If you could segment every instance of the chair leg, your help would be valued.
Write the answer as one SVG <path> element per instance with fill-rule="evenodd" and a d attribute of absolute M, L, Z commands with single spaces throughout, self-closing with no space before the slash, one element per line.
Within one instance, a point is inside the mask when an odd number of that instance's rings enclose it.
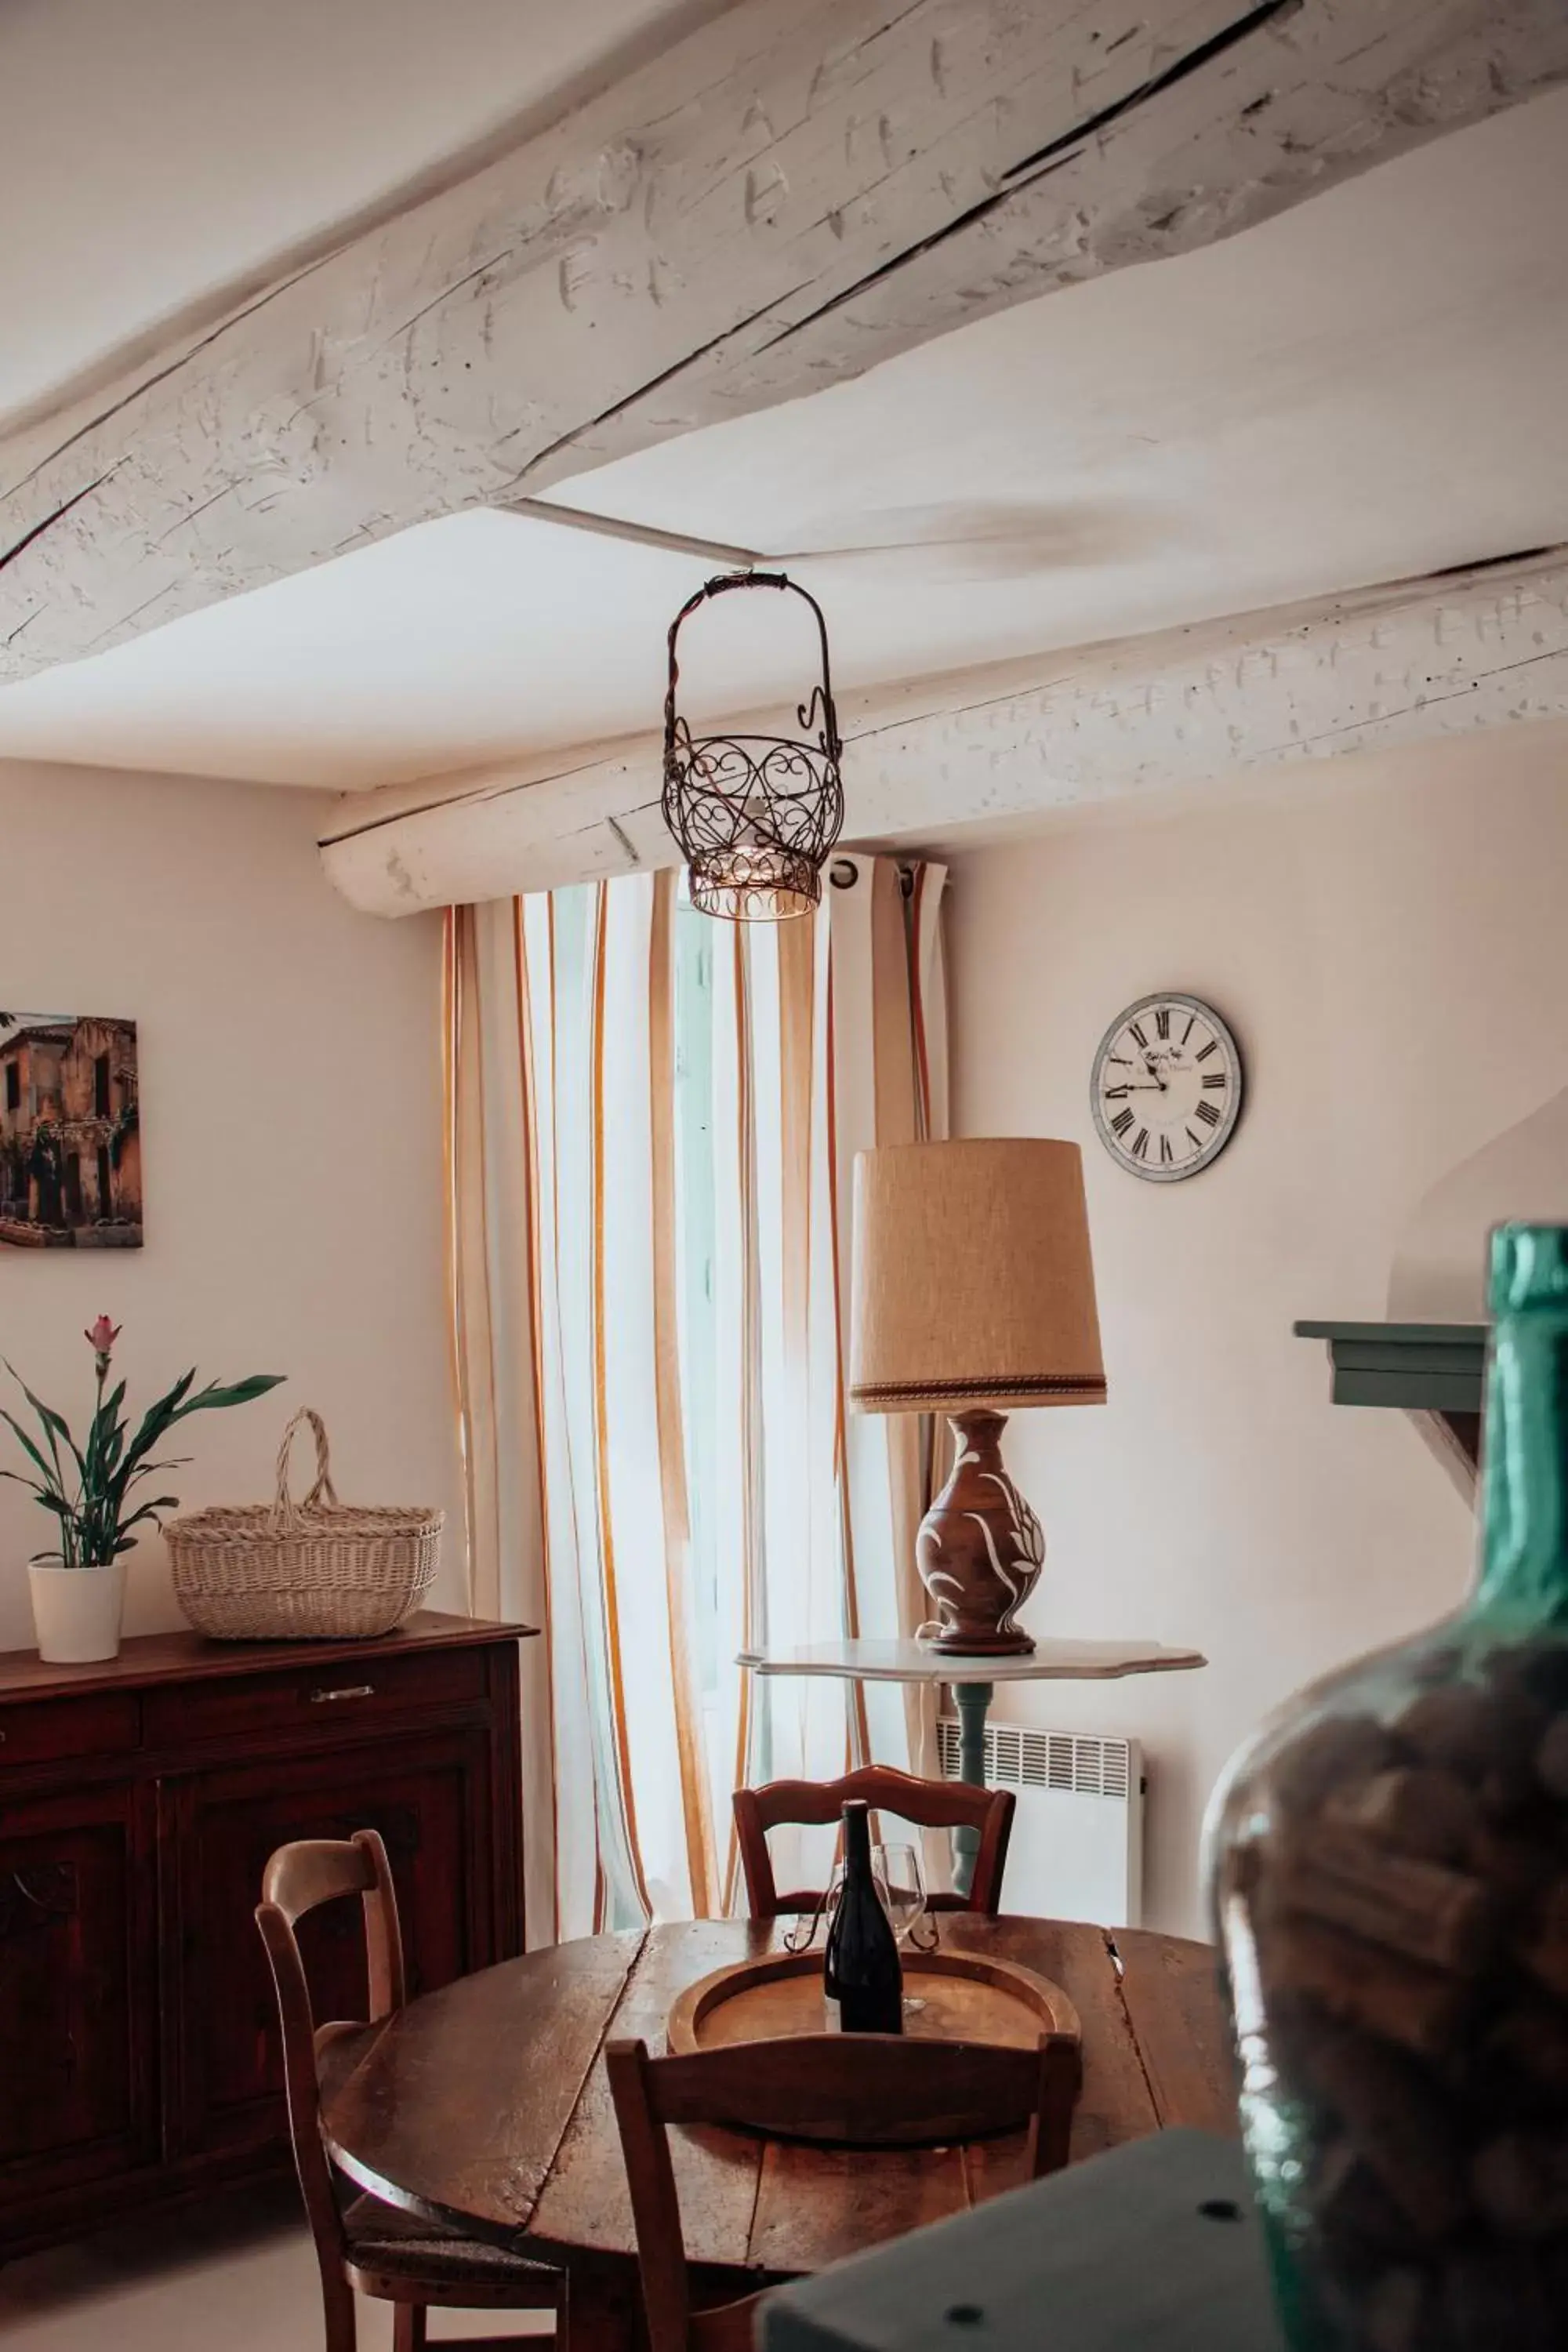
<path fill-rule="evenodd" d="M 426 2352 L 426 2310 L 425 2305 L 399 2304 L 394 2306 L 394 2352 Z"/>

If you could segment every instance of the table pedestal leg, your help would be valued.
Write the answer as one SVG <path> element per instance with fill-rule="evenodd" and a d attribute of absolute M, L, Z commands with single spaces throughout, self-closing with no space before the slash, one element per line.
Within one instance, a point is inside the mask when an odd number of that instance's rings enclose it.
<path fill-rule="evenodd" d="M 960 1719 L 960 1780 L 981 1788 L 985 1785 L 985 1756 L 984 1735 L 987 1712 L 994 1695 L 994 1685 L 979 1682 L 956 1684 L 952 1687 Z M 955 1892 L 966 1896 L 970 1892 L 980 1839 L 978 1829 L 960 1828 L 953 1832 L 953 1881 Z"/>

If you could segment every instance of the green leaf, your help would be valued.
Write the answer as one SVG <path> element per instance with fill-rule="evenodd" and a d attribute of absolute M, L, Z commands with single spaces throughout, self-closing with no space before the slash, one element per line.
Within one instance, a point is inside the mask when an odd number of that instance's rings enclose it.
<path fill-rule="evenodd" d="M 44 1478 L 58 1486 L 58 1476 L 40 1451 L 13 1415 L 0 1408 L 0 1419 L 10 1428 L 29 1458 L 35 1465 Z"/>
<path fill-rule="evenodd" d="M 58 1447 L 53 1430 L 50 1425 L 52 1416 L 40 1406 L 8 1360 L 5 1360 L 5 1368 L 38 1414 L 49 1444 L 57 1479 L 59 1479 L 60 1468 Z"/>
<path fill-rule="evenodd" d="M 0 1477 L 25 1486 L 36 1497 L 39 1504 L 68 1524 L 74 1518 L 73 1507 L 61 1496 L 37 1486 L 18 1473 L 0 1470 Z"/>
<path fill-rule="evenodd" d="M 144 1503 L 122 1523 L 128 1528 L 145 1520 L 157 1517 L 159 1512 L 178 1508 L 179 1497 L 170 1495 L 155 1498 Z"/>
<path fill-rule="evenodd" d="M 168 1495 L 145 1504 L 122 1522 L 115 1548 L 116 1551 L 132 1548 L 137 1539 L 130 1536 L 130 1529 L 150 1520 L 162 1527 L 160 1513 L 178 1508 L 178 1498 Z"/>
<path fill-rule="evenodd" d="M 48 1433 L 65 1442 L 79 1465 L 81 1457 L 68 1424 L 59 1414 L 42 1402 L 26 1384 L 7 1361 L 6 1368 L 16 1381 L 27 1401 Z"/>
<path fill-rule="evenodd" d="M 142 1480 L 164 1471 L 189 1466 L 195 1457 L 171 1457 L 138 1465 L 124 1479 L 122 1488 L 117 1481 L 117 1492 L 128 1489 Z"/>
<path fill-rule="evenodd" d="M 125 1384 L 123 1380 L 108 1398 L 101 1400 L 95 1412 L 87 1447 L 87 1462 L 95 1471 L 104 1467 L 117 1424 L 117 1416 L 125 1396 Z"/>
<path fill-rule="evenodd" d="M 22 1485 L 31 1493 L 52 1507 L 59 1504 L 61 1499 L 54 1495 L 50 1489 L 41 1486 L 23 1474 L 9 1470 L 0 1469 L 0 1479 Z"/>
<path fill-rule="evenodd" d="M 201 1410 L 228 1408 L 257 1399 L 284 1382 L 287 1375 L 254 1375 L 226 1387 L 216 1382 L 210 1383 L 181 1406 L 172 1418 L 180 1419 Z"/>
<path fill-rule="evenodd" d="M 167 1393 L 148 1409 L 123 1458 L 123 1467 L 128 1470 L 149 1451 L 173 1423 L 196 1376 L 194 1368 L 184 1375 Z"/>

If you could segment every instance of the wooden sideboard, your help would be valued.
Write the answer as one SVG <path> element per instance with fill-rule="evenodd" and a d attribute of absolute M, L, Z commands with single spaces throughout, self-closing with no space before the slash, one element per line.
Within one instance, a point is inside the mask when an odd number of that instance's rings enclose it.
<path fill-rule="evenodd" d="M 267 1855 L 285 1841 L 377 1828 L 392 1857 L 414 1993 L 523 1949 L 518 1640 L 535 1630 L 423 1612 L 394 1634 L 369 1642 L 219 1644 L 185 1632 L 129 1640 L 112 1663 L 49 1667 L 30 1653 L 0 1654 L 0 2257 L 78 2234 L 105 2219 L 284 2169 L 289 2161 L 275 2000 L 253 1915 Z M 321 2015 L 363 2015 L 364 1962 L 356 1906 L 334 1904 L 301 1925 Z"/>

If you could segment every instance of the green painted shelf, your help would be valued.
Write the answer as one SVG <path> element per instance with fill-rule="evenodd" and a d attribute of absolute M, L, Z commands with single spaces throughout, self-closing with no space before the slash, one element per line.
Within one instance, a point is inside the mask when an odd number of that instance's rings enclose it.
<path fill-rule="evenodd" d="M 1484 1325 L 1400 1324 L 1310 1320 L 1295 1323 L 1296 1336 L 1326 1341 L 1331 1368 L 1331 1401 L 1336 1404 L 1400 1409 L 1415 1416 L 1456 1470 L 1462 1486 L 1472 1487 L 1480 1451 L 1483 1384 L 1488 1327 Z"/>
<path fill-rule="evenodd" d="M 1339 1404 L 1390 1407 L 1415 1411 L 1480 1412 L 1488 1326 L 1300 1321 L 1294 1325 L 1295 1335 L 1327 1341 L 1332 1374 L 1331 1401 Z"/>

